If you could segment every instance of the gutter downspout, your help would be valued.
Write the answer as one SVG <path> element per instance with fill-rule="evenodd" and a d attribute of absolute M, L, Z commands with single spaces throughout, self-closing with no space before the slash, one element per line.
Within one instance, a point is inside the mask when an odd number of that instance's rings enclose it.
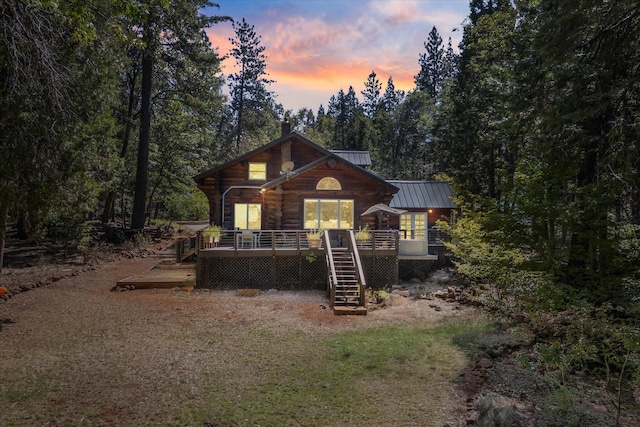
<path fill-rule="evenodd" d="M 225 203 L 225 197 L 228 192 L 233 189 L 257 189 L 261 190 L 263 188 L 260 186 L 232 186 L 225 190 L 222 196 L 221 211 L 221 226 L 223 222 L 224 224 L 225 218 L 225 209 L 224 211 Z"/>

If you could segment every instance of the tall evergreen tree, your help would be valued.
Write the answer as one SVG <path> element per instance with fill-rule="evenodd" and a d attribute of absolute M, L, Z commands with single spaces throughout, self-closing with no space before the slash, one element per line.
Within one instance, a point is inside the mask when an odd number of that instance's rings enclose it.
<path fill-rule="evenodd" d="M 401 90 L 396 90 L 392 77 L 389 77 L 382 99 L 382 103 L 384 107 L 387 112 L 393 111 L 398 105 L 404 101 L 405 92 Z"/>
<path fill-rule="evenodd" d="M 307 138 L 316 142 L 322 146 L 329 148 L 333 146 L 332 139 L 333 141 L 333 132 L 335 125 L 335 119 L 326 113 L 324 107 L 320 104 L 314 124 L 303 131 L 303 135 L 307 137 Z"/>
<path fill-rule="evenodd" d="M 512 141 L 503 141 L 500 136 L 510 114 L 508 106 L 504 101 L 505 97 L 512 93 L 511 62 L 513 58 L 513 33 L 516 27 L 516 15 L 514 10 L 508 3 L 501 8 L 492 4 L 484 8 L 481 16 L 465 26 L 460 61 L 460 69 L 450 93 L 453 103 L 451 111 L 455 118 L 447 128 L 451 142 L 451 156 L 450 173 L 457 177 L 471 192 L 497 199 L 501 197 L 499 180 L 503 177 L 501 166 L 513 168 L 514 150 L 518 149 Z"/>
<path fill-rule="evenodd" d="M 333 136 L 332 148 L 357 150 L 362 148 L 364 143 L 363 138 L 362 128 L 359 123 L 360 119 L 364 114 L 357 98 L 354 88 L 351 85 L 346 93 L 341 89 L 337 95 L 330 98 L 327 114 L 335 120 Z"/>
<path fill-rule="evenodd" d="M 537 18 L 541 25 L 536 35 L 535 46 L 546 72 L 537 92 L 535 124 L 541 133 L 536 145 L 537 158 L 544 169 L 548 188 L 546 205 L 564 203 L 563 209 L 551 220 L 559 227 L 546 233 L 562 251 L 556 253 L 564 262 L 558 264 L 560 277 L 578 292 L 599 303 L 624 297 L 625 277 L 636 268 L 634 259 L 620 247 L 621 229 L 638 228 L 637 205 L 639 151 L 632 135 L 636 134 L 633 123 L 638 121 L 637 83 L 639 75 L 637 65 L 640 42 L 640 6 L 635 2 L 605 2 L 587 0 L 582 8 L 573 8 L 566 4 L 547 1 L 542 2 Z M 566 241 L 556 241 L 560 228 L 566 232 Z"/>
<path fill-rule="evenodd" d="M 21 1 L 7 0 L 1 5 L 0 26 L 3 30 L 0 42 L 0 193 L 0 269 L 2 268 L 5 231 L 9 219 L 17 220 L 26 237 L 41 237 L 45 223 L 56 222 L 63 214 L 71 221 L 70 206 L 79 214 L 72 219 L 83 219 L 85 202 L 92 198 L 95 185 L 87 171 L 109 161 L 99 162 L 100 149 L 109 145 L 112 132 L 108 114 L 113 92 L 109 89 L 108 78 L 114 72 L 113 53 L 110 49 L 113 38 L 112 25 L 115 5 L 108 3 L 98 5 L 68 2 Z"/>
<path fill-rule="evenodd" d="M 451 37 L 449 37 L 447 46 L 446 50 L 444 54 L 443 69 L 443 80 L 446 81 L 451 78 L 455 77 L 458 71 L 458 56 L 453 50 Z"/>
<path fill-rule="evenodd" d="M 365 83 L 365 89 L 361 93 L 363 96 L 363 101 L 362 105 L 364 113 L 367 117 L 371 119 L 374 115 L 379 106 L 381 101 L 380 97 L 380 93 L 382 86 L 380 82 L 377 78 L 376 74 L 373 70 L 368 77 Z"/>
<path fill-rule="evenodd" d="M 235 37 L 229 39 L 232 45 L 230 55 L 235 59 L 237 71 L 229 76 L 229 82 L 231 97 L 231 109 L 233 114 L 234 140 L 236 153 L 251 147 L 251 135 L 264 128 L 269 119 L 269 114 L 274 111 L 273 93 L 268 90 L 268 86 L 275 81 L 267 78 L 265 47 L 261 45 L 261 37 L 255 33 L 254 26 L 248 24 L 243 17 L 241 23 L 234 23 Z"/>
<path fill-rule="evenodd" d="M 427 53 L 420 54 L 419 59 L 420 71 L 415 77 L 415 83 L 418 90 L 423 90 L 432 97 L 436 97 L 442 88 L 443 81 L 446 78 L 445 73 L 446 68 L 444 47 L 442 39 L 434 25 L 428 36 L 427 40 L 424 44 Z"/>
<path fill-rule="evenodd" d="M 151 126 L 152 97 L 154 80 L 154 69 L 163 61 L 183 61 L 185 56 L 190 56 L 193 52 L 189 45 L 209 46 L 204 29 L 225 18 L 204 16 L 199 11 L 207 6 L 218 6 L 206 0 L 173 0 L 169 2 L 162 0 L 149 0 L 140 7 L 140 21 L 134 24 L 132 29 L 139 31 L 142 40 L 141 75 L 140 126 L 134 196 L 131 223 L 131 229 L 140 229 L 144 227 L 147 211 L 147 198 Z M 182 57 L 174 55 L 177 52 L 181 52 Z"/>

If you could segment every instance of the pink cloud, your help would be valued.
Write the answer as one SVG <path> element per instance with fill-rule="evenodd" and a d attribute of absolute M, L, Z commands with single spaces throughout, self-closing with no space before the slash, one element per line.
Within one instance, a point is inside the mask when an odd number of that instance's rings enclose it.
<path fill-rule="evenodd" d="M 247 21 L 261 37 L 267 59 L 267 70 L 270 78 L 276 81 L 271 89 L 279 94 L 279 103 L 292 98 L 291 91 L 301 91 L 309 102 L 311 95 L 318 97 L 323 90 L 324 100 L 314 104 L 326 103 L 331 95 L 352 85 L 359 97 L 369 73 L 374 70 L 384 89 L 389 76 L 393 77 L 396 89 L 411 90 L 414 86 L 414 78 L 419 68 L 418 59 L 431 28 L 437 26 L 445 44 L 450 34 L 456 36 L 452 42 L 456 48 L 461 32 L 451 33 L 452 27 L 459 27 L 465 15 L 461 13 L 466 2 L 411 0 L 400 0 L 343 2 L 339 8 L 324 6 L 318 2 L 297 2 L 288 7 L 286 2 L 266 1 L 254 3 L 261 6 L 259 11 L 252 9 L 246 11 Z M 224 22 L 207 31 L 212 44 L 217 47 L 221 55 L 227 54 L 231 46 L 228 39 L 233 36 L 232 25 Z M 233 60 L 228 58 L 223 65 L 225 75 L 233 71 Z M 291 108 L 291 104 L 284 104 L 285 108 Z M 286 95 L 279 91 L 286 90 Z"/>

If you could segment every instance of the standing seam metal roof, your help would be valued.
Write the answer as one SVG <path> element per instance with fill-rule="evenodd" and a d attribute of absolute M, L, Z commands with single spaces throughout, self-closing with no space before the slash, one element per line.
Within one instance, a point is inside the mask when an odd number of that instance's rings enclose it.
<path fill-rule="evenodd" d="M 399 181 L 389 180 L 388 182 L 396 186 L 399 190 L 393 197 L 389 206 L 395 208 L 447 208 L 456 209 L 460 207 L 452 201 L 453 194 L 448 183 L 441 181 Z"/>
<path fill-rule="evenodd" d="M 370 155 L 368 151 L 360 151 L 338 150 L 331 150 L 331 152 L 350 162 L 359 166 L 371 166 L 371 160 Z"/>

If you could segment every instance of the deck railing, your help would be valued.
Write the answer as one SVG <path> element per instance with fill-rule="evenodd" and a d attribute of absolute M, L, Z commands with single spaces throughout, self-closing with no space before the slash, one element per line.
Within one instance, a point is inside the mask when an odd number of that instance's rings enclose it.
<path fill-rule="evenodd" d="M 417 236 L 422 236 L 426 235 L 427 240 L 429 245 L 433 246 L 437 246 L 441 245 L 445 242 L 451 240 L 447 232 L 443 230 L 436 228 L 429 228 L 427 229 L 404 229 L 400 230 L 400 237 L 403 239 L 411 239 L 409 240 L 417 239 Z"/>
<path fill-rule="evenodd" d="M 359 246 L 355 238 L 354 231 L 349 229 L 349 244 L 354 255 L 354 259 L 356 266 L 357 277 L 359 285 L 359 289 L 360 305 L 366 306 L 366 277 L 364 273 L 359 252 Z M 382 230 L 380 233 L 372 233 L 372 245 L 374 249 L 378 240 L 382 243 L 386 243 L 389 241 L 385 237 L 390 235 Z"/>
<path fill-rule="evenodd" d="M 197 234 L 198 247 L 200 251 L 222 249 L 245 250 L 268 249 L 306 249 L 310 247 L 305 230 L 224 230 L 221 236 L 217 242 L 204 237 L 201 231 Z"/>
<path fill-rule="evenodd" d="M 175 243 L 176 255 L 176 262 L 180 263 L 188 257 L 196 252 L 196 243 L 197 237 L 190 237 L 188 238 L 181 238 L 177 239 Z"/>
<path fill-rule="evenodd" d="M 202 230 L 197 233 L 197 245 L 198 251 L 220 250 L 246 251 L 251 250 L 269 250 L 273 251 L 294 250 L 323 249 L 324 245 L 320 239 L 318 246 L 307 238 L 308 230 L 224 230 L 218 241 L 204 237 Z M 362 243 L 361 250 L 385 251 L 397 251 L 399 235 L 397 230 L 372 230 L 370 239 Z M 330 238 L 333 247 L 348 247 L 349 230 L 331 230 Z"/>

